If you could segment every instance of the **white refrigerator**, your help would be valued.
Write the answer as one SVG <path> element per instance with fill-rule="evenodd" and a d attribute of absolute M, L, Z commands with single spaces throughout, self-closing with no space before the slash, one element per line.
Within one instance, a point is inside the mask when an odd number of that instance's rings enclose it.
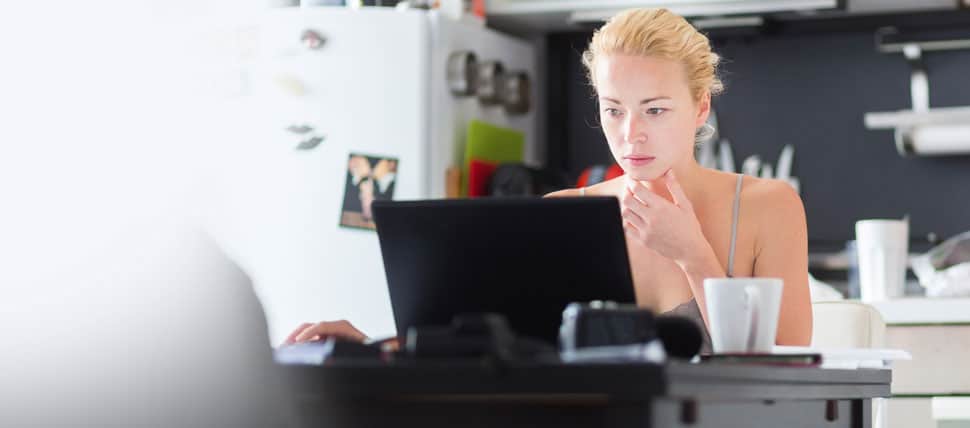
<path fill-rule="evenodd" d="M 254 129 L 233 148 L 235 168 L 228 168 L 211 222 L 214 237 L 253 280 L 269 321 L 271 341 L 276 345 L 301 322 L 347 319 L 372 338 L 396 334 L 377 235 L 373 230 L 342 226 L 348 189 L 348 166 L 351 154 L 397 161 L 392 199 L 402 200 L 444 197 L 446 168 L 462 164 L 465 128 L 470 120 L 477 119 L 525 133 L 525 162 L 539 165 L 540 151 L 537 117 L 541 114 L 537 50 L 533 43 L 501 34 L 473 21 L 448 19 L 434 11 L 367 8 L 318 7 L 277 9 L 266 14 L 259 22 L 243 86 L 255 114 L 239 122 L 241 129 Z M 532 108 L 525 113 L 511 114 L 500 106 L 483 105 L 473 96 L 456 96 L 448 89 L 446 72 L 449 55 L 457 51 L 472 51 L 480 61 L 499 60 L 507 70 L 523 70 L 531 79 Z"/>

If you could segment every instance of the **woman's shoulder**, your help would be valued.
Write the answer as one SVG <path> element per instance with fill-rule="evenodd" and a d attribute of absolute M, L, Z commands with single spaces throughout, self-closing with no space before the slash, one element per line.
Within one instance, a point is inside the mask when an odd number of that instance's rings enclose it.
<path fill-rule="evenodd" d="M 802 229 L 806 228 L 806 218 L 803 204 L 801 198 L 792 186 L 783 180 L 745 176 L 742 186 L 740 206 L 741 212 L 741 221 L 757 224 L 758 235 L 765 233 L 772 235 L 786 235 L 781 231 Z"/>
<path fill-rule="evenodd" d="M 582 196 L 579 188 L 568 188 L 570 189 L 565 189 L 548 193 L 542 196 L 546 198 L 557 197 L 577 197 Z"/>
<path fill-rule="evenodd" d="M 774 205 L 781 204 L 801 203 L 800 197 L 793 187 L 783 180 L 763 178 L 716 170 L 706 169 L 708 183 L 716 183 L 713 188 L 718 189 L 717 193 L 721 195 L 729 194 L 733 200 L 737 184 L 738 176 L 742 177 L 741 191 L 740 195 L 742 208 L 746 206 L 758 208 L 770 208 Z"/>
<path fill-rule="evenodd" d="M 782 180 L 745 176 L 742 186 L 741 202 L 760 212 L 768 214 L 779 214 L 777 210 L 803 209 L 800 197 L 793 187 L 788 183 Z"/>
<path fill-rule="evenodd" d="M 591 196 L 611 196 L 617 194 L 617 189 L 622 188 L 623 175 L 606 181 L 582 188 L 575 188 L 560 190 L 546 194 L 544 197 L 568 197 Z"/>

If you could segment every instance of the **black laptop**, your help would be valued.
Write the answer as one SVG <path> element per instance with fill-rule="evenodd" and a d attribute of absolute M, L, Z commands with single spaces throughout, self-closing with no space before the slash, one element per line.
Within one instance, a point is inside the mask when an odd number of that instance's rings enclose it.
<path fill-rule="evenodd" d="M 374 201 L 373 208 L 398 335 L 404 335 L 410 326 L 448 325 L 456 314 L 488 312 L 505 314 L 514 332 L 556 344 L 563 310 L 568 303 L 608 300 L 624 303 L 636 302 L 617 199 L 609 197 L 577 198 L 495 198 L 407 201 Z"/>

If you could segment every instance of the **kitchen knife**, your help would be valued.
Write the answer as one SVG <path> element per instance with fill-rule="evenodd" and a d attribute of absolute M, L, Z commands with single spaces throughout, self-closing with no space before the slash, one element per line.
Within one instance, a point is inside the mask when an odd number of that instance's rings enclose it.
<path fill-rule="evenodd" d="M 771 164 L 765 163 L 761 168 L 760 177 L 763 178 L 769 178 L 767 179 L 773 178 L 773 168 Z"/>
<path fill-rule="evenodd" d="M 727 139 L 722 139 L 719 145 L 718 164 L 718 169 L 727 172 L 733 173 L 736 171 L 734 161 L 733 154 L 730 143 Z"/>
<path fill-rule="evenodd" d="M 717 169 L 717 162 L 715 154 L 715 143 L 713 139 L 708 141 L 702 142 L 697 150 L 697 160 L 699 165 L 705 168 L 713 169 Z"/>
<path fill-rule="evenodd" d="M 793 159 L 794 149 L 791 144 L 786 144 L 782 150 L 778 160 L 776 177 L 787 181 L 790 176 L 791 178 L 791 170 Z"/>
<path fill-rule="evenodd" d="M 742 173 L 746 175 L 757 176 L 761 165 L 761 161 L 759 155 L 751 155 L 745 159 L 742 164 Z"/>

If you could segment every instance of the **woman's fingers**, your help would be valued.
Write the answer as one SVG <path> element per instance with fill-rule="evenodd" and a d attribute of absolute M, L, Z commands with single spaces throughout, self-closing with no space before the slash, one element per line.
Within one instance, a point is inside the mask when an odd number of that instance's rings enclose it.
<path fill-rule="evenodd" d="M 641 183 L 634 180 L 631 180 L 628 187 L 630 193 L 644 205 L 649 208 L 652 207 L 658 207 L 665 203 L 670 204 L 667 200 L 653 192 Z"/>
<path fill-rule="evenodd" d="M 646 229 L 646 222 L 644 218 L 632 208 L 628 205 L 624 205 L 621 212 L 622 218 L 633 226 L 640 230 Z"/>
<path fill-rule="evenodd" d="M 316 331 L 321 323 L 316 323 L 305 329 L 297 335 L 294 339 L 294 343 L 300 343 L 308 341 L 314 339 L 317 335 Z"/>
<path fill-rule="evenodd" d="M 310 327 L 306 329 L 298 335 L 295 339 L 295 343 L 302 343 L 308 341 L 317 339 L 319 335 L 318 331 L 327 330 L 326 322 L 319 322 L 314 324 Z"/>
<path fill-rule="evenodd" d="M 634 240 L 638 240 L 640 238 L 638 229 L 630 223 L 624 220 L 623 227 L 626 236 L 630 239 Z"/>
<path fill-rule="evenodd" d="M 314 325 L 311 323 L 302 323 L 292 332 L 288 336 L 283 342 L 281 346 L 291 345 L 295 343 L 297 337 L 305 330 Z"/>
<path fill-rule="evenodd" d="M 690 201 L 687 197 L 680 184 L 677 180 L 673 170 L 671 169 L 664 175 L 666 184 L 669 192 L 670 192 L 676 205 L 686 208 L 693 209 Z"/>
<path fill-rule="evenodd" d="M 621 209 L 629 209 L 642 215 L 640 217 L 645 217 L 650 206 L 635 195 L 632 189 L 624 189 L 620 199 L 621 205 Z"/>
<path fill-rule="evenodd" d="M 293 342 L 300 343 L 318 338 L 334 337 L 362 342 L 367 339 L 366 335 L 361 332 L 348 322 L 344 320 L 338 321 L 319 322 L 305 329 L 297 335 Z"/>
<path fill-rule="evenodd" d="M 334 335 L 345 338 L 355 340 L 361 342 L 367 340 L 367 336 L 362 332 L 355 327 L 350 323 L 346 321 L 340 321 L 336 323 L 336 331 Z"/>

